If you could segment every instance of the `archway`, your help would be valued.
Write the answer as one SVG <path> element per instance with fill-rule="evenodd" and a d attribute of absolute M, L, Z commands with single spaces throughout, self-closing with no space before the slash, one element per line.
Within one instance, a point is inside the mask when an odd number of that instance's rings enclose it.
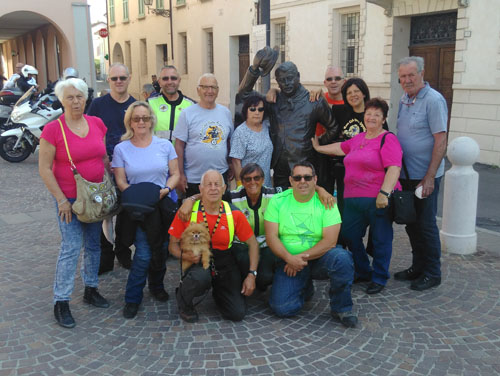
<path fill-rule="evenodd" d="M 112 63 L 124 63 L 124 56 L 123 51 L 120 44 L 117 41 L 114 46 L 113 48 Z"/>

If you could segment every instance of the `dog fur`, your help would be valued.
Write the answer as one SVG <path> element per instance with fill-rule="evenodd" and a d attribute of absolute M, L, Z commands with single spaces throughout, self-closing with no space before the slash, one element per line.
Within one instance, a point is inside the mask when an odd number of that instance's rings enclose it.
<path fill-rule="evenodd" d="M 200 223 L 195 223 L 193 222 L 185 229 L 181 236 L 180 246 L 183 252 L 192 252 L 196 256 L 200 256 L 204 270 L 209 268 L 210 258 L 212 254 L 210 250 L 210 238 L 208 230 L 204 224 Z M 182 259 L 182 272 L 185 272 L 193 263 Z"/>

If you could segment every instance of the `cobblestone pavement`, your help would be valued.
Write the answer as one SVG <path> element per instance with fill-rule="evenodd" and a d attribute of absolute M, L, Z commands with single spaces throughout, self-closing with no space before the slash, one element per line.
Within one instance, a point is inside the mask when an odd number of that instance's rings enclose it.
<path fill-rule="evenodd" d="M 250 298 L 248 314 L 244 321 L 236 323 L 223 320 L 216 311 L 212 298 L 208 296 L 199 306 L 200 321 L 194 325 L 180 321 L 173 298 L 166 303 L 155 302 L 147 292 L 138 315 L 135 320 L 125 320 L 122 315 L 126 270 L 117 267 L 100 279 L 100 292 L 112 302 L 108 310 L 91 307 L 82 303 L 83 289 L 81 278 L 77 277 L 71 305 L 77 325 L 74 329 L 63 329 L 56 324 L 52 312 L 52 284 L 60 239 L 52 200 L 38 176 L 36 154 L 21 164 L 10 164 L 0 159 L 0 375 L 274 375 L 498 375 L 500 371 L 500 258 L 497 249 L 479 247 L 479 252 L 471 256 L 443 255 L 443 284 L 426 292 L 414 292 L 404 283 L 391 279 L 383 292 L 375 296 L 366 295 L 362 284 L 353 286 L 353 296 L 360 323 L 356 329 L 345 329 L 329 315 L 326 282 L 316 282 L 316 294 L 300 315 L 290 320 L 273 317 L 266 303 L 268 296 L 264 294 Z M 396 226 L 391 273 L 409 265 L 409 243 L 402 227 Z M 171 297 L 179 277 L 177 263 L 170 259 L 166 285 Z"/>

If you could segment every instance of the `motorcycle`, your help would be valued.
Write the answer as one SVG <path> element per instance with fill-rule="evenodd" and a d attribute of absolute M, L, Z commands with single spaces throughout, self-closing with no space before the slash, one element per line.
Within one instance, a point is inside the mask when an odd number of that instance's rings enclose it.
<path fill-rule="evenodd" d="M 11 89 L 4 89 L 0 91 L 0 130 L 3 131 L 8 129 L 4 125 L 8 119 L 12 110 L 12 109 L 15 104 L 23 94 L 23 91 L 16 87 Z"/>
<path fill-rule="evenodd" d="M 3 132 L 0 136 L 0 157 L 9 162 L 20 162 L 25 160 L 32 153 L 34 153 L 37 148 L 44 125 L 53 120 L 57 119 L 63 112 L 62 108 L 54 109 L 50 106 L 52 104 L 53 94 L 49 93 L 42 94 L 31 103 L 30 98 L 35 90 L 32 86 L 16 103 L 6 123 L 11 128 Z"/>

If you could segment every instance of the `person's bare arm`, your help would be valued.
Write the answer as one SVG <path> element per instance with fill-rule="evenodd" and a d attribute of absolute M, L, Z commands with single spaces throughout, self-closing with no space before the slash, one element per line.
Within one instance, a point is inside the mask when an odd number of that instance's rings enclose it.
<path fill-rule="evenodd" d="M 55 198 L 58 204 L 58 214 L 62 222 L 69 223 L 72 218 L 71 205 L 67 198 L 60 188 L 54 175 L 52 169 L 53 162 L 55 157 L 56 147 L 43 138 L 40 139 L 39 158 L 39 173 L 48 190 Z"/>
<path fill-rule="evenodd" d="M 385 175 L 383 183 L 380 189 L 388 193 L 392 192 L 399 178 L 400 174 L 401 168 L 397 166 L 389 166 Z M 389 198 L 381 193 L 378 193 L 376 200 L 376 208 L 384 208 L 388 206 L 389 202 Z"/>
<path fill-rule="evenodd" d="M 337 243 L 338 237 L 340 230 L 340 224 L 336 224 L 323 228 L 322 235 L 322 239 L 312 247 L 308 249 L 305 253 L 309 254 L 308 255 L 307 260 L 313 260 L 319 258 L 325 254 L 329 250 L 334 247 Z"/>
<path fill-rule="evenodd" d="M 168 162 L 169 169 L 169 176 L 166 183 L 166 187 L 168 187 L 172 190 L 174 190 L 179 182 L 180 176 L 178 165 L 178 159 L 173 159 Z M 165 188 L 160 190 L 160 199 L 161 199 L 171 191 L 167 188 Z"/>
<path fill-rule="evenodd" d="M 318 192 L 318 197 L 323 205 L 327 210 L 332 209 L 334 208 L 336 201 L 334 197 L 322 187 L 317 185 L 316 184 L 315 190 L 317 194 Z"/>
<path fill-rule="evenodd" d="M 338 142 L 326 145 L 321 145 L 320 146 L 317 135 L 315 137 L 311 139 L 313 147 L 317 152 L 324 154 L 341 156 L 345 156 L 345 154 L 341 148 L 340 146 L 341 142 Z"/>
<path fill-rule="evenodd" d="M 123 167 L 115 167 L 114 170 L 115 181 L 117 185 L 121 192 L 122 192 L 130 186 L 130 185 L 127 181 L 125 170 Z"/>
<path fill-rule="evenodd" d="M 194 202 L 201 199 L 201 194 L 198 193 L 185 199 L 178 211 L 178 215 L 181 220 L 181 221 L 186 222 L 190 220 L 191 215 Z"/>
<path fill-rule="evenodd" d="M 234 176 L 238 187 L 239 186 L 243 184 L 241 184 L 241 180 L 240 173 L 242 168 L 241 161 L 241 160 L 236 158 L 232 158 L 232 163 L 234 174 Z"/>
<path fill-rule="evenodd" d="M 180 191 L 185 192 L 187 188 L 187 179 L 184 172 L 184 160 L 185 142 L 179 139 L 176 139 L 175 144 L 175 150 L 178 157 L 179 182 L 178 183 L 177 187 Z"/>
<path fill-rule="evenodd" d="M 249 266 L 250 270 L 257 270 L 259 259 L 259 245 L 254 234 L 245 242 L 248 246 L 249 258 Z M 255 276 L 249 272 L 248 274 L 244 281 L 243 281 L 241 293 L 246 296 L 250 296 L 254 292 L 255 288 Z"/>
<path fill-rule="evenodd" d="M 424 177 L 418 185 L 423 187 L 422 193 L 422 197 L 427 197 L 431 195 L 434 190 L 434 180 L 438 169 L 441 162 L 445 155 L 447 147 L 447 132 L 440 132 L 433 134 L 434 139 L 434 143 L 431 160 L 427 171 Z"/>

